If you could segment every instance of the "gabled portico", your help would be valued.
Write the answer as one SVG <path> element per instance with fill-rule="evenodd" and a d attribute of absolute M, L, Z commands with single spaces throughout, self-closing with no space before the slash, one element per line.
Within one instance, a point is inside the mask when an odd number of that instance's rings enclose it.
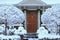
<path fill-rule="evenodd" d="M 41 9 L 43 14 L 43 12 L 46 8 L 48 5 L 42 1 L 40 0 L 24 0 L 17 4 L 18 7 L 24 11 L 25 15 L 25 28 L 27 31 L 28 32 L 36 32 L 38 28 L 39 28 L 41 24 L 41 21 L 40 16 L 41 18 L 40 13 L 41 13 L 40 11 Z"/>

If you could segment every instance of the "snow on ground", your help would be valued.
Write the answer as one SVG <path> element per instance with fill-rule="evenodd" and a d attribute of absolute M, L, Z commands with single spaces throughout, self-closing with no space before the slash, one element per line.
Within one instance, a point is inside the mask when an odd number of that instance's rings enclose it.
<path fill-rule="evenodd" d="M 16 40 L 20 40 L 21 39 L 20 36 L 16 35 L 14 35 L 10 36 L 1 34 L 0 37 L 1 40 L 5 39 L 9 40 L 8 39 L 14 40 L 12 39 Z"/>

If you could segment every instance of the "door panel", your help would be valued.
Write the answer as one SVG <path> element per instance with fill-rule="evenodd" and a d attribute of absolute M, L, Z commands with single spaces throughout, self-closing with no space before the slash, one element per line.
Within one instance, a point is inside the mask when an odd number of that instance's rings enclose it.
<path fill-rule="evenodd" d="M 32 11 L 34 10 L 30 11 L 32 10 L 27 10 L 27 32 L 36 32 L 38 27 L 38 11 L 36 10 Z"/>

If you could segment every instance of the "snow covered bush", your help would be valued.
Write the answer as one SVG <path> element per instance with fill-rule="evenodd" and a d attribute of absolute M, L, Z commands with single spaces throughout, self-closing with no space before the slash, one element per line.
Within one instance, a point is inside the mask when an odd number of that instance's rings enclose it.
<path fill-rule="evenodd" d="M 17 7 L 10 5 L 0 5 L 0 22 L 5 22 L 3 23 L 7 22 L 9 24 L 7 25 L 11 25 L 9 26 L 19 23 L 17 24 L 23 23 L 23 22 L 25 19 L 24 13 L 19 9 Z M 7 21 L 6 22 L 6 20 L 7 20 Z"/>
<path fill-rule="evenodd" d="M 43 24 L 46 24 L 46 26 L 51 33 L 58 33 L 59 31 L 58 27 L 59 29 L 60 27 L 60 5 L 56 4 L 58 5 L 53 5 L 52 7 L 47 9 L 46 12 L 43 13 L 41 17 L 41 20 Z"/>
<path fill-rule="evenodd" d="M 4 28 L 0 26 L 0 34 L 3 34 L 4 30 Z"/>
<path fill-rule="evenodd" d="M 20 24 L 19 28 L 13 33 L 16 35 L 20 35 L 27 34 L 27 31 L 23 28 L 23 24 Z"/>
<path fill-rule="evenodd" d="M 41 34 L 39 35 L 44 35 L 48 34 L 48 29 L 47 31 L 44 27 L 40 27 L 37 31 L 37 33 Z"/>
<path fill-rule="evenodd" d="M 48 34 L 48 30 L 46 30 L 42 25 L 37 31 L 38 34 L 38 38 L 42 38 L 41 39 L 47 36 Z"/>
<path fill-rule="evenodd" d="M 0 34 L 3 34 L 5 30 L 5 25 L 4 24 L 0 24 Z"/>

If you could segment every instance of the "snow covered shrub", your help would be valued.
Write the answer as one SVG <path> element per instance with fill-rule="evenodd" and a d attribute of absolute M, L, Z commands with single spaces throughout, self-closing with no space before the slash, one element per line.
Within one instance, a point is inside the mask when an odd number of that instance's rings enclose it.
<path fill-rule="evenodd" d="M 23 23 L 23 22 L 25 19 L 24 13 L 19 9 L 17 7 L 10 5 L 0 5 L 0 22 L 5 22 L 3 23 L 7 22 L 8 26 L 9 24 L 10 26 L 18 23 L 18 24 Z M 6 20 L 7 20 L 7 21 L 6 22 Z"/>
<path fill-rule="evenodd" d="M 3 34 L 5 30 L 5 25 L 4 24 L 0 24 L 0 34 Z"/>
<path fill-rule="evenodd" d="M 51 33 L 58 33 L 60 29 L 57 28 L 60 28 L 60 5 L 53 5 L 52 7 L 47 9 L 46 12 L 43 13 L 41 17 L 41 20 L 43 24 L 46 24 L 46 26 Z"/>
<path fill-rule="evenodd" d="M 23 24 L 20 24 L 19 28 L 16 30 L 15 30 L 14 34 L 17 35 L 27 34 L 27 31 L 23 28 Z"/>
<path fill-rule="evenodd" d="M 47 36 L 48 34 L 48 30 L 46 30 L 42 25 L 37 31 L 38 34 L 38 38 L 42 38 L 41 39 Z"/>

